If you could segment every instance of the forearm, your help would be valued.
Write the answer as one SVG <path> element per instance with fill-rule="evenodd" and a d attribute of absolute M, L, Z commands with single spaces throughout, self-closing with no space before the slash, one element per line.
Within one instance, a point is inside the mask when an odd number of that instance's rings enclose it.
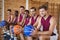
<path fill-rule="evenodd" d="M 31 25 L 31 21 L 28 21 L 30 22 L 26 25 Z"/>
<path fill-rule="evenodd" d="M 22 24 L 22 21 L 19 21 L 19 18 L 17 23 L 20 25 Z"/>
<path fill-rule="evenodd" d="M 38 32 L 39 35 L 49 35 L 53 34 L 49 31 L 45 31 L 41 32 Z"/>
<path fill-rule="evenodd" d="M 26 24 L 28 25 L 32 24 L 30 23 Z"/>
<path fill-rule="evenodd" d="M 36 27 L 38 25 L 36 23 L 32 26 Z"/>

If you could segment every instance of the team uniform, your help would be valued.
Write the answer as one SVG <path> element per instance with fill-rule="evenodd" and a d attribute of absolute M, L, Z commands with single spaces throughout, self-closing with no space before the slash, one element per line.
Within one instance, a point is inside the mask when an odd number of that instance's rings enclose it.
<path fill-rule="evenodd" d="M 41 21 L 41 25 L 42 25 L 40 29 L 43 29 L 40 31 L 48 31 L 50 26 L 50 20 L 52 16 L 50 14 L 46 20 L 42 17 Z M 50 40 L 57 40 L 56 37 L 57 39 L 58 35 L 56 27 L 55 27 L 52 34 L 51 35 Z"/>
<path fill-rule="evenodd" d="M 19 22 L 22 22 L 24 15 L 24 13 L 21 13 L 19 17 Z M 21 26 L 22 26 L 22 24 L 18 24 Z"/>
<path fill-rule="evenodd" d="M 24 25 L 28 25 L 30 18 L 31 17 L 26 17 Z"/>

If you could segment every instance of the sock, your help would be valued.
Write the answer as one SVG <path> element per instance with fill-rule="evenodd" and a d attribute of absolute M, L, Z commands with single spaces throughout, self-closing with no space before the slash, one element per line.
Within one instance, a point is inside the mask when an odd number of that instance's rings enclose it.
<path fill-rule="evenodd" d="M 14 38 L 14 36 L 15 35 L 11 34 L 11 38 Z"/>
<path fill-rule="evenodd" d="M 17 40 L 17 37 L 14 37 L 14 40 Z"/>
<path fill-rule="evenodd" d="M 9 30 L 8 30 L 5 32 L 9 35 L 10 35 Z"/>

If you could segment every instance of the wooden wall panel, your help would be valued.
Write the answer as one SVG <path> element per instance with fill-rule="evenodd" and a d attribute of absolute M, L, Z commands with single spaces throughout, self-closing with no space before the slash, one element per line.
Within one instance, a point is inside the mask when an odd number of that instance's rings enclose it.
<path fill-rule="evenodd" d="M 5 16 L 5 20 L 7 16 L 7 9 L 9 9 L 9 7 L 12 11 L 13 14 L 14 10 L 19 10 L 20 5 L 21 6 L 25 6 L 26 2 L 25 0 L 5 0 L 4 3 L 4 7 L 5 11 L 4 9 Z"/>
<path fill-rule="evenodd" d="M 59 35 L 60 35 L 60 21 L 59 21 Z M 60 20 L 60 14 L 59 14 L 59 20 Z M 60 40 L 60 36 L 59 36 L 59 40 Z"/>
<path fill-rule="evenodd" d="M 0 0 L 0 22 L 2 18 L 1 19 L 2 15 L 2 0 Z M 1 33 L 2 33 L 2 29 L 0 27 L 0 40 L 2 40 Z"/>
<path fill-rule="evenodd" d="M 2 11 L 2 0 L 0 0 L 0 20 L 1 22 Z"/>
<path fill-rule="evenodd" d="M 60 0 L 31 0 L 33 1 L 40 2 L 44 2 L 55 3 L 60 4 Z"/>
<path fill-rule="evenodd" d="M 60 40 L 60 4 L 59 7 L 59 13 L 58 11 L 59 15 L 59 40 Z"/>

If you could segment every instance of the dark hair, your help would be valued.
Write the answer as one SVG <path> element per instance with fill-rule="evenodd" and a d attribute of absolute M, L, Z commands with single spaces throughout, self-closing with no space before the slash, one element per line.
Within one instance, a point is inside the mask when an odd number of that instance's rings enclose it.
<path fill-rule="evenodd" d="M 48 6 L 44 5 L 41 6 L 37 9 L 40 9 L 45 8 L 43 9 L 48 10 Z"/>
<path fill-rule="evenodd" d="M 30 8 L 33 9 L 36 11 L 36 8 L 34 7 Z"/>
<path fill-rule="evenodd" d="M 25 12 L 29 13 L 29 10 L 25 10 Z"/>
<path fill-rule="evenodd" d="M 15 13 L 16 18 L 17 17 L 19 12 L 16 10 Z"/>
<path fill-rule="evenodd" d="M 19 7 L 25 9 L 25 7 L 23 6 L 21 6 Z"/>
<path fill-rule="evenodd" d="M 9 11 L 11 12 L 11 9 L 6 10 Z"/>

